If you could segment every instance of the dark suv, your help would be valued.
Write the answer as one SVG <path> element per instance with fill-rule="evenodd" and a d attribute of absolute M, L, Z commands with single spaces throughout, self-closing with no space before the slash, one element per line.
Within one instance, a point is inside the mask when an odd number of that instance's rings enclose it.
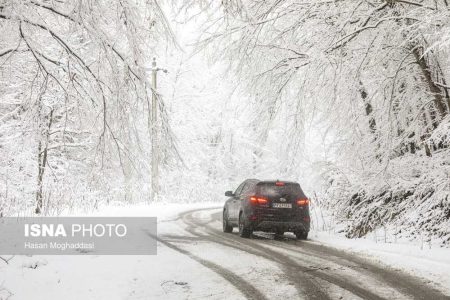
<path fill-rule="evenodd" d="M 247 179 L 239 186 L 235 192 L 227 191 L 224 195 L 230 197 L 224 205 L 223 214 L 223 231 L 228 233 L 232 232 L 233 227 L 237 226 L 241 237 L 250 237 L 253 231 L 259 231 L 272 232 L 278 235 L 282 235 L 289 231 L 294 233 L 298 239 L 307 239 L 308 234 L 310 227 L 309 202 L 298 183 L 282 181 L 261 181 L 254 179 Z"/>

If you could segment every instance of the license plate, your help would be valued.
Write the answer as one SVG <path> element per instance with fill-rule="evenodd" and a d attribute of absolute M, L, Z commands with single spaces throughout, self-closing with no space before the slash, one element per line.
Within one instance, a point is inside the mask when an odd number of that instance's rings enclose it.
<path fill-rule="evenodd" d="M 276 208 L 292 208 L 292 204 L 290 203 L 273 203 L 273 207 Z"/>

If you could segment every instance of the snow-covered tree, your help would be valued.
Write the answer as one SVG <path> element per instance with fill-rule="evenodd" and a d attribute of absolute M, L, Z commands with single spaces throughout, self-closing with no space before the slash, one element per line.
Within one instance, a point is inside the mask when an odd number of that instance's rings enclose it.
<path fill-rule="evenodd" d="M 449 186 L 444 184 L 448 177 L 449 138 L 444 128 L 448 128 L 450 101 L 448 93 L 448 38 L 449 10 L 447 1 L 257 1 L 224 1 L 209 6 L 199 5 L 198 9 L 208 11 L 210 16 L 197 45 L 210 51 L 219 59 L 230 61 L 230 67 L 252 99 L 251 104 L 255 113 L 255 127 L 260 137 L 260 147 L 269 147 L 276 141 L 268 139 L 284 121 L 287 128 L 283 142 L 286 146 L 281 153 L 281 164 L 291 165 L 302 160 L 303 138 L 307 133 L 305 124 L 313 123 L 329 142 L 327 161 L 310 166 L 312 172 L 319 171 L 329 188 L 339 183 L 327 196 L 329 206 L 342 218 L 354 220 L 348 235 L 363 235 L 381 223 L 393 222 L 408 223 L 413 215 L 418 214 L 427 220 L 409 227 L 408 231 L 429 230 L 434 226 L 436 235 L 449 237 L 450 233 L 441 224 L 448 224 L 448 202 Z M 435 208 L 436 212 L 424 209 L 424 205 Z"/>
<path fill-rule="evenodd" d="M 47 207 L 54 207 L 55 202 L 77 197 L 88 197 L 90 191 L 109 191 L 105 198 L 114 197 L 114 187 L 128 184 L 133 176 L 139 178 L 148 173 L 147 159 L 149 150 L 149 133 L 147 129 L 151 94 L 145 68 L 155 54 L 156 49 L 172 43 L 173 35 L 162 10 L 156 1 L 58 1 L 32 0 L 22 1 L 6 0 L 0 2 L 0 25 L 1 29 L 0 52 L 0 122 L 2 182 L 1 200 L 10 202 L 15 197 L 22 197 L 30 201 L 30 193 L 35 195 L 36 212 L 40 212 L 45 202 Z M 9 207 L 8 202 L 1 207 Z"/>

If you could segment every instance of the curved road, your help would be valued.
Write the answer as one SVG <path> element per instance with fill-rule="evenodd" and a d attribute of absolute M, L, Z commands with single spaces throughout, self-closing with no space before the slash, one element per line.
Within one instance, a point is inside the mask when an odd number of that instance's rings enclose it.
<path fill-rule="evenodd" d="M 248 299 L 270 299 L 275 296 L 287 299 L 372 299 L 376 300 L 389 299 L 450 299 L 450 297 L 443 294 L 413 276 L 370 262 L 359 256 L 331 248 L 309 241 L 300 241 L 287 234 L 281 239 L 275 239 L 272 234 L 256 233 L 249 239 L 240 238 L 236 232 L 229 234 L 221 232 L 221 208 L 194 210 L 182 213 L 176 219 L 171 221 L 181 228 L 186 234 L 159 236 L 158 241 L 166 246 L 187 256 L 216 273 L 235 287 Z M 231 259 L 239 262 L 239 267 L 227 267 Z M 212 257 L 205 255 L 216 251 L 223 254 Z M 273 271 L 261 268 L 273 265 Z M 248 278 L 256 276 L 257 280 Z"/>

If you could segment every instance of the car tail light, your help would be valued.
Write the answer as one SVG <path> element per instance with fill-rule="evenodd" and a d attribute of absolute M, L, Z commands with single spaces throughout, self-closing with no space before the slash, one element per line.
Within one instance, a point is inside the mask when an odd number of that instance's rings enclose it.
<path fill-rule="evenodd" d="M 266 205 L 268 204 L 268 200 L 265 198 L 256 196 L 252 196 L 251 198 L 250 196 L 250 202 L 253 204 Z"/>
<path fill-rule="evenodd" d="M 275 185 L 278 186 L 285 186 L 285 183 L 283 182 L 276 182 Z"/>
<path fill-rule="evenodd" d="M 307 199 L 301 199 L 297 200 L 297 205 L 300 206 L 307 206 L 309 204 L 309 200 Z"/>

